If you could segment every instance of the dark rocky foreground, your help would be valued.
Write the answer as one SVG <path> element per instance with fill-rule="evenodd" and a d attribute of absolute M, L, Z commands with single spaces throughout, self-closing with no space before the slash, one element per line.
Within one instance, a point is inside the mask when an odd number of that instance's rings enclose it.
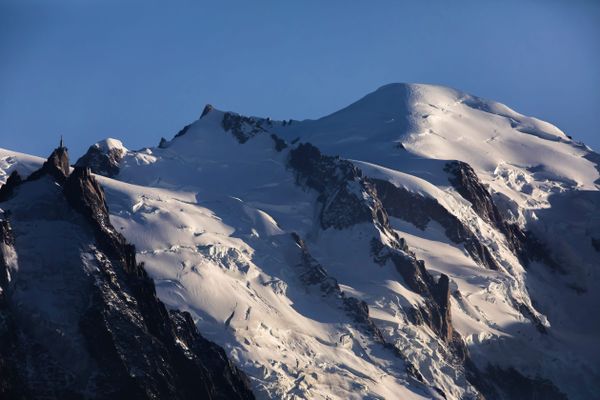
<path fill-rule="evenodd" d="M 103 190 L 87 168 L 77 167 L 70 173 L 68 154 L 63 146 L 54 151 L 42 168 L 23 181 L 16 173 L 0 190 L 0 206 L 5 211 L 0 216 L 0 399 L 75 399 L 82 398 L 101 399 L 116 398 L 141 399 L 254 399 L 244 374 L 231 364 L 222 348 L 199 335 L 189 314 L 169 310 L 158 300 L 153 283 L 135 257 L 135 249 L 112 226 L 109 220 Z M 68 226 L 59 233 L 67 237 L 53 238 L 59 232 L 30 231 L 37 226 L 46 226 L 49 222 L 55 226 Z M 42 245 L 47 242 L 66 247 L 63 252 Z M 25 198 L 23 193 L 44 193 L 45 198 Z M 22 250 L 31 248 L 40 252 L 35 257 Z M 19 206 L 25 202 L 32 212 L 23 212 Z M 40 243 L 25 242 L 30 237 L 39 237 Z M 35 209 L 44 211 L 44 215 L 37 215 Z"/>

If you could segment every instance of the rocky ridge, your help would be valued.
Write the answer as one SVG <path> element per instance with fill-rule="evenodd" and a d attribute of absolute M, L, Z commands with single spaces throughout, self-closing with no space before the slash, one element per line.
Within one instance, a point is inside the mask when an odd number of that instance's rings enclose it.
<path fill-rule="evenodd" d="M 82 396 L 88 398 L 110 398 L 115 396 L 133 398 L 168 398 L 253 399 L 243 374 L 230 363 L 222 349 L 202 337 L 197 331 L 189 314 L 167 310 L 157 297 L 152 280 L 148 277 L 142 265 L 136 262 L 135 249 L 110 225 L 103 190 L 87 168 L 77 167 L 69 174 L 68 153 L 63 146 L 54 151 L 42 168 L 19 185 L 13 184 L 2 206 L 5 210 L 0 226 L 2 242 L 0 256 L 0 335 L 3 339 L 0 348 L 0 392 L 3 398 L 61 398 Z M 71 285 L 78 281 L 86 288 L 87 303 L 75 302 L 61 312 L 79 322 L 74 327 L 43 309 L 43 293 L 27 287 L 34 266 L 21 250 L 31 244 L 22 242 L 29 232 L 23 231 L 28 225 L 16 202 L 20 200 L 23 190 L 36 190 L 35 186 L 44 186 L 54 180 L 63 188 L 58 191 L 51 190 L 49 196 L 56 196 L 56 203 L 64 203 L 63 212 L 72 213 L 71 241 L 79 240 L 75 233 L 79 229 L 92 234 L 93 241 L 85 257 L 87 261 L 77 266 L 76 260 L 65 260 L 62 285 Z M 85 352 L 77 356 L 89 365 L 78 373 L 71 370 L 63 356 L 55 352 L 52 341 L 46 342 L 44 331 L 57 324 L 74 335 L 62 337 L 54 346 L 73 341 Z M 33 331 L 30 324 L 39 319 L 48 316 L 48 321 Z M 41 283 L 51 284 L 53 277 L 37 276 Z M 15 235 L 9 227 L 13 222 L 18 228 Z M 73 300 L 82 295 L 75 289 Z M 91 270 L 86 266 L 89 261 L 95 266 Z M 31 316 L 27 310 L 40 310 Z M 19 304 L 24 301 L 26 306 L 19 310 Z M 27 298 L 23 299 L 24 290 L 28 290 Z"/>

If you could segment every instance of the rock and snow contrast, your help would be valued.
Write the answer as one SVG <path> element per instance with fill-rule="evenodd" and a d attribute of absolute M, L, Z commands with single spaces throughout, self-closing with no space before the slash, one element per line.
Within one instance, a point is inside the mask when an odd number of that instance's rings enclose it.
<path fill-rule="evenodd" d="M 134 249 L 110 223 L 103 191 L 87 167 L 76 167 L 71 174 L 67 150 L 61 146 L 55 150 L 41 168 L 24 180 L 14 171 L 0 190 L 3 210 L 0 217 L 0 394 L 2 399 L 81 398 L 102 398 L 253 399 L 245 376 L 230 363 L 222 349 L 199 335 L 189 314 L 167 309 L 157 298 L 154 285 L 141 264 L 137 264 Z"/>
<path fill-rule="evenodd" d="M 14 384 L 31 381 L 22 388 L 35 391 L 54 374 L 61 375 L 49 397 L 71 390 L 85 397 L 101 397 L 101 386 L 112 379 L 139 397 L 210 398 L 250 398 L 280 399 L 600 399 L 600 232 L 600 156 L 546 122 L 521 115 L 503 105 L 440 86 L 393 84 L 381 88 L 346 108 L 321 119 L 301 121 L 242 116 L 207 106 L 200 118 L 157 146 L 131 152 L 117 139 L 107 139 L 91 146 L 70 171 L 69 164 L 53 155 L 48 161 L 0 148 L 0 208 L 2 212 L 0 259 L 0 336 L 13 340 L 0 343 L 0 393 L 17 393 Z M 93 319 L 104 318 L 100 332 L 89 331 Z M 105 372 L 118 356 L 121 369 Z M 113 349 L 111 355 L 98 354 L 98 347 Z M 160 369 L 169 370 L 166 383 Z"/>

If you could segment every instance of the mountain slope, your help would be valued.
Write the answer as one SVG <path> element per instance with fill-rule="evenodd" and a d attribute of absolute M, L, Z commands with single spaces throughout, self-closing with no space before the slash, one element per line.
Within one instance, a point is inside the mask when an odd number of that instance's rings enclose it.
<path fill-rule="evenodd" d="M 161 398 L 252 399 L 243 375 L 230 364 L 222 350 L 198 334 L 189 315 L 173 311 L 169 313 L 156 297 L 154 286 L 141 265 L 136 263 L 135 250 L 110 224 L 102 190 L 87 168 L 76 168 L 71 174 L 66 148 L 57 148 L 42 167 L 23 181 L 15 171 L 0 191 L 0 203 L 3 209 L 0 230 L 0 338 L 0 394 L 2 398 Z"/>
<path fill-rule="evenodd" d="M 95 145 L 76 164 L 93 168 L 105 190 L 112 225 L 137 247 L 137 255 L 156 284 L 158 297 L 170 308 L 189 312 L 201 333 L 224 348 L 231 360 L 248 375 L 258 398 L 499 398 L 598 398 L 600 316 L 588 310 L 600 301 L 597 266 L 600 258 L 600 209 L 598 155 L 547 123 L 521 115 L 500 104 L 439 86 L 395 84 L 384 86 L 341 111 L 314 121 L 273 121 L 267 118 L 245 117 L 206 106 L 201 118 L 158 146 L 131 152 L 112 139 Z M 0 172 L 32 171 L 35 158 L 2 150 Z"/>

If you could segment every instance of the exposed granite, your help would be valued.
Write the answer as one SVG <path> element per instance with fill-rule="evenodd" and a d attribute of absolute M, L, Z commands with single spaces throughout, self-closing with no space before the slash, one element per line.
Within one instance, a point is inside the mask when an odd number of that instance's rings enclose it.
<path fill-rule="evenodd" d="M 79 372 L 84 376 L 72 375 L 61 363 L 50 346 L 52 342 L 41 342 L 22 325 L 29 316 L 19 314 L 17 305 L 10 301 L 11 285 L 7 278 L 7 245 L 0 246 L 0 267 L 2 271 L 0 308 L 0 398 L 124 398 L 147 399 L 162 398 L 185 399 L 199 398 L 214 399 L 253 399 L 244 375 L 230 363 L 222 349 L 202 337 L 197 331 L 189 314 L 167 310 L 157 298 L 154 285 L 141 264 L 136 263 L 134 247 L 110 225 L 103 191 L 88 169 L 77 167 L 69 176 L 67 150 L 57 149 L 42 168 L 20 185 L 31 184 L 45 175 L 50 176 L 62 186 L 67 201 L 82 218 L 82 228 L 92 231 L 98 249 L 95 255 L 98 268 L 93 271 L 83 269 L 76 274 L 84 277 L 86 302 L 73 302 L 65 312 L 81 316 L 78 326 L 68 328 L 84 339 L 82 358 L 92 360 L 87 369 Z M 14 243 L 5 220 L 0 225 L 0 235 L 4 243 Z M 18 270 L 12 280 L 19 282 Z M 70 265 L 76 265 L 77 260 L 69 260 Z M 35 379 L 28 378 L 32 373 Z"/>

